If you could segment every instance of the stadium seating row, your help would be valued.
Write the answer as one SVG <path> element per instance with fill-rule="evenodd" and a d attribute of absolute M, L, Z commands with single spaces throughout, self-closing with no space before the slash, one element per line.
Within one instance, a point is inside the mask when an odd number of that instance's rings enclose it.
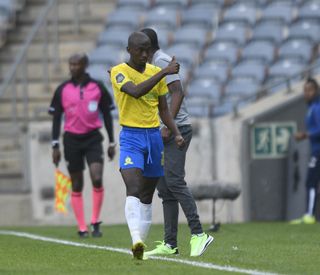
<path fill-rule="evenodd" d="M 127 40 L 130 33 L 143 27 L 150 27 L 155 28 L 159 36 L 160 44 L 168 53 L 177 57 L 182 66 L 180 74 L 188 93 L 190 109 L 201 110 L 201 100 L 210 100 L 214 103 L 218 103 L 220 110 L 216 107 L 213 114 L 218 115 L 231 110 L 234 101 L 243 100 L 243 105 L 249 104 L 248 97 L 255 99 L 264 86 L 280 81 L 284 82 L 286 78 L 297 74 L 312 62 L 319 62 L 320 22 L 320 1 L 314 1 L 291 0 L 273 1 L 263 0 L 257 1 L 243 0 L 239 1 L 203 0 L 192 1 L 184 0 L 119 0 L 116 9 L 107 17 L 104 30 L 97 39 L 97 48 L 90 53 L 91 64 L 89 71 L 95 76 L 105 81 L 106 85 L 111 86 L 106 77 L 106 70 L 117 63 L 125 61 L 129 56 L 126 52 Z M 295 80 L 300 80 L 298 75 Z M 204 115 L 213 111 L 207 111 Z"/>

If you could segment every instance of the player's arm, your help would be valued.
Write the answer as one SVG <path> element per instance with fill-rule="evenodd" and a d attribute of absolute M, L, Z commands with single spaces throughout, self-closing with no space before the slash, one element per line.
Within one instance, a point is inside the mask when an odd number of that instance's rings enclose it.
<path fill-rule="evenodd" d="M 149 92 L 159 81 L 167 75 L 179 73 L 179 67 L 180 67 L 175 58 L 174 56 L 173 58 L 166 68 L 164 68 L 156 74 L 147 80 L 136 85 L 133 82 L 129 81 L 127 82 L 123 85 L 122 86 L 120 90 L 134 97 L 135 98 L 139 98 L 143 96 Z"/>
<path fill-rule="evenodd" d="M 159 108 L 159 115 L 162 121 L 169 129 L 173 134 L 175 137 L 175 141 L 179 148 L 182 148 L 185 144 L 185 142 L 182 136 L 173 119 L 168 107 L 167 102 L 165 95 L 158 97 L 159 101 L 158 110 Z"/>

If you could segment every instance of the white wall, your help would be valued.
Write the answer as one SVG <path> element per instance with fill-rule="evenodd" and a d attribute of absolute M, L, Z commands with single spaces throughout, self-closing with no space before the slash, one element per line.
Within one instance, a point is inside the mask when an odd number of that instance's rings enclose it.
<path fill-rule="evenodd" d="M 53 212 L 53 200 L 43 201 L 40 197 L 40 189 L 44 186 L 54 186 L 54 166 L 51 162 L 51 148 L 49 142 L 45 143 L 39 143 L 39 132 L 49 133 L 51 128 L 51 122 L 37 122 L 30 125 L 31 176 L 32 190 L 32 201 L 34 218 L 41 223 L 66 224 L 75 224 L 72 211 L 66 216 Z M 194 123 L 195 127 L 199 128 L 199 135 L 195 135 L 192 141 L 187 155 L 186 174 L 186 179 L 189 185 L 204 183 L 210 183 L 212 178 L 212 159 L 210 129 L 208 120 L 198 120 Z M 111 162 L 107 161 L 105 163 L 104 177 L 105 197 L 102 215 L 103 222 L 107 224 L 125 223 L 124 211 L 125 195 L 125 188 L 118 169 L 118 153 L 115 160 Z M 211 223 L 212 215 L 211 211 L 212 207 L 212 201 L 202 201 L 197 203 L 201 219 L 203 223 Z M 85 173 L 85 188 L 84 192 L 85 196 L 86 218 L 89 224 L 91 209 L 91 185 L 88 175 L 88 170 Z M 155 193 L 153 211 L 153 223 L 162 223 L 163 221 L 161 201 Z M 119 129 L 118 122 L 115 121 L 115 134 L 118 138 Z M 66 167 L 63 160 L 59 167 L 62 171 L 66 173 Z M 187 222 L 181 209 L 180 214 L 180 222 Z M 219 211 L 218 218 L 223 221 L 233 221 L 222 216 Z M 218 202 L 217 210 L 221 207 Z M 103 131 L 104 136 L 106 136 L 104 129 Z"/>

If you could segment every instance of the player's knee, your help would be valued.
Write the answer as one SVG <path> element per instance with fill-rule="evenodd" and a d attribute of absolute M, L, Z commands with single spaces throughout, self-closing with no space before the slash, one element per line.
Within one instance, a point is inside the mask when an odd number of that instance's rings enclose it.
<path fill-rule="evenodd" d="M 97 177 L 93 179 L 92 182 L 93 186 L 96 188 L 101 188 L 103 184 L 102 182 L 102 178 L 101 177 Z"/>
<path fill-rule="evenodd" d="M 72 191 L 75 192 L 82 192 L 83 190 L 83 184 L 81 183 L 75 182 L 77 183 L 72 183 Z"/>
<path fill-rule="evenodd" d="M 133 196 L 139 198 L 139 187 L 134 185 L 135 186 L 128 186 L 127 184 L 127 196 Z"/>

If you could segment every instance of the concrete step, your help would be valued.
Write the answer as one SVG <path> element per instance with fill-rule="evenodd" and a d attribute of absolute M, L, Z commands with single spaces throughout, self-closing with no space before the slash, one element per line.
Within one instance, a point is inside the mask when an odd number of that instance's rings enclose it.
<path fill-rule="evenodd" d="M 24 107 L 23 102 L 18 102 L 16 107 L 16 111 L 15 113 L 19 121 L 35 120 L 40 119 L 50 120 L 51 118 L 48 114 L 47 112 L 49 104 L 48 100 L 39 101 L 41 100 L 37 101 L 29 102 L 28 109 L 28 116 L 24 111 Z M 4 122 L 8 122 L 12 120 L 12 106 L 11 104 L 1 103 L 0 101 L 0 121 Z"/>
<path fill-rule="evenodd" d="M 48 103 L 51 99 L 55 90 L 61 82 L 68 78 L 66 76 L 63 80 L 59 81 L 52 81 L 49 83 L 49 87 L 46 87 L 44 83 L 39 81 L 35 82 L 28 82 L 28 90 L 29 100 L 31 101 L 35 100 L 35 101 L 39 100 L 48 101 Z M 23 100 L 24 96 L 23 89 L 23 84 L 19 83 L 16 84 L 18 102 L 19 101 Z M 6 92 L 1 99 L 2 102 L 10 103 L 12 100 L 12 95 L 10 92 Z"/>
<path fill-rule="evenodd" d="M 95 41 L 89 39 L 85 41 L 79 41 L 75 40 L 62 43 L 59 44 L 59 53 L 61 62 L 67 61 L 70 56 L 76 52 L 88 52 L 95 47 Z M 22 45 L 20 44 L 12 44 L 10 48 L 5 51 L 1 51 L 0 53 L 1 71 L 0 75 L 3 75 L 7 68 L 4 68 L 6 64 L 11 65 L 17 55 L 21 51 Z M 28 62 L 42 62 L 42 57 L 44 53 L 44 48 L 43 43 L 35 43 L 30 46 L 28 53 L 28 59 L 27 57 Z M 55 56 L 55 48 L 53 43 L 49 43 L 48 48 L 47 47 L 49 60 L 53 60 L 53 56 Z"/>
<path fill-rule="evenodd" d="M 109 1 L 94 1 L 90 0 L 79 4 L 78 6 L 79 20 L 84 23 L 98 23 L 100 24 L 105 22 L 107 14 L 115 8 L 115 4 Z M 58 15 L 54 9 L 50 13 L 48 19 L 51 21 L 55 20 L 54 16 L 58 16 L 60 23 L 73 23 L 76 13 L 74 1 L 60 1 L 59 6 Z M 32 24 L 35 18 L 40 14 L 43 9 L 43 5 L 33 5 L 32 9 L 28 9 L 24 12 L 19 15 L 18 19 L 19 23 L 26 24 Z"/>
<path fill-rule="evenodd" d="M 8 158 L 10 157 L 8 154 L 7 158 L 3 158 L 3 160 L 0 156 L 0 176 L 2 175 L 17 174 L 21 174 L 23 169 L 22 170 L 22 165 L 21 154 L 16 153 L 16 154 L 15 158 Z"/>

